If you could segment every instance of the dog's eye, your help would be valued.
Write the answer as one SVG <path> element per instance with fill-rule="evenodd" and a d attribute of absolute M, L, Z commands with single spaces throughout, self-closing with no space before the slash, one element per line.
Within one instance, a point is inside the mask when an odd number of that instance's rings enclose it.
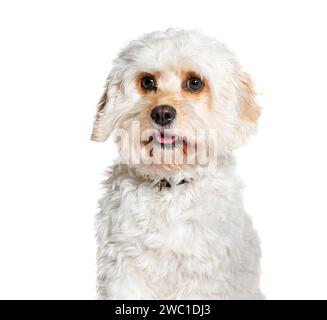
<path fill-rule="evenodd" d="M 141 79 L 141 85 L 143 89 L 148 90 L 154 90 L 158 87 L 157 86 L 156 82 L 154 78 L 150 76 L 146 76 Z"/>
<path fill-rule="evenodd" d="M 196 77 L 192 77 L 187 80 L 187 89 L 191 91 L 191 92 L 195 92 L 201 90 L 203 88 L 204 84 L 204 82 L 200 79 Z"/>

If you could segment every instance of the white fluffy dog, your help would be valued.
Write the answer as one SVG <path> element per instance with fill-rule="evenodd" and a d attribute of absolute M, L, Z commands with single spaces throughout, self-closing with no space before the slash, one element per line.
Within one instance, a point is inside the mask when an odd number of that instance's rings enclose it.
<path fill-rule="evenodd" d="M 119 161 L 108 170 L 104 196 L 100 202 L 100 211 L 97 216 L 98 268 L 97 287 L 99 299 L 263 299 L 259 286 L 260 268 L 260 244 L 250 218 L 243 209 L 242 198 L 242 182 L 234 172 L 233 150 L 243 144 L 248 136 L 254 132 L 260 112 L 250 78 L 241 68 L 235 57 L 224 45 L 197 32 L 170 29 L 164 32 L 154 32 L 132 42 L 120 53 L 106 82 L 105 91 L 98 105 L 92 138 L 97 141 L 104 141 L 115 132 L 120 153 Z"/>

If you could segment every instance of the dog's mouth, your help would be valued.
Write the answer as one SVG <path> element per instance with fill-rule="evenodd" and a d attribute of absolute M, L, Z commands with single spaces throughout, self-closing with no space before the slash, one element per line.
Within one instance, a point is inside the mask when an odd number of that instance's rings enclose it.
<path fill-rule="evenodd" d="M 156 131 L 154 135 L 153 140 L 156 145 L 161 147 L 163 149 L 167 149 L 167 150 L 171 149 L 175 149 L 176 146 L 180 144 L 181 144 L 182 140 L 179 136 L 169 130 L 166 130 L 163 129 Z"/>
<path fill-rule="evenodd" d="M 164 129 L 160 129 L 153 132 L 152 133 L 144 142 L 143 140 L 143 145 L 146 146 L 148 145 L 153 147 L 154 146 L 158 146 L 162 148 L 163 149 L 171 150 L 178 146 L 184 144 L 182 143 L 187 142 L 181 137 L 170 129 L 166 130 Z"/>
<path fill-rule="evenodd" d="M 156 143 L 157 143 L 163 146 L 167 146 L 175 144 L 178 139 L 179 138 L 175 135 L 170 133 L 165 132 L 165 130 L 159 130 L 155 135 L 155 139 Z"/>
<path fill-rule="evenodd" d="M 142 140 L 142 143 L 151 158 L 155 156 L 157 157 L 161 155 L 167 151 L 169 155 L 173 155 L 174 159 L 170 161 L 182 161 L 179 163 L 183 163 L 184 156 L 188 154 L 189 143 L 187 139 L 184 134 L 178 135 L 180 131 L 169 129 L 154 129 L 151 133 L 146 139 Z M 160 148 L 163 151 L 160 154 Z M 172 153 L 176 151 L 176 154 Z"/>

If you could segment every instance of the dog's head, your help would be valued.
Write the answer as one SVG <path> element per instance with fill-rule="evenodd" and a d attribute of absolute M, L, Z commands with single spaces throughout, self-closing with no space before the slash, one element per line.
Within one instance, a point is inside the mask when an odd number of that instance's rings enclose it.
<path fill-rule="evenodd" d="M 260 111 L 255 99 L 255 95 L 250 77 L 242 71 L 239 64 L 233 55 L 224 45 L 197 32 L 168 29 L 168 31 L 151 33 L 136 41 L 131 42 L 120 54 L 114 62 L 114 66 L 107 79 L 104 92 L 98 104 L 92 139 L 98 141 L 105 141 L 113 131 L 118 132 L 118 142 L 122 153 L 129 162 L 139 159 L 140 163 L 146 165 L 150 168 L 172 169 L 191 164 L 198 165 L 201 156 L 206 155 L 208 162 L 218 155 L 223 155 L 243 144 L 248 136 L 255 130 Z"/>

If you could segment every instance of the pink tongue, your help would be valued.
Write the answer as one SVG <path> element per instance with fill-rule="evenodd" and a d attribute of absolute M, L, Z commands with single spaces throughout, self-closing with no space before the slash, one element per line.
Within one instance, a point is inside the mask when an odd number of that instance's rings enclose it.
<path fill-rule="evenodd" d="M 167 137 L 160 135 L 158 137 L 158 141 L 163 144 L 169 144 L 173 143 L 176 139 L 176 137 L 175 136 Z"/>

